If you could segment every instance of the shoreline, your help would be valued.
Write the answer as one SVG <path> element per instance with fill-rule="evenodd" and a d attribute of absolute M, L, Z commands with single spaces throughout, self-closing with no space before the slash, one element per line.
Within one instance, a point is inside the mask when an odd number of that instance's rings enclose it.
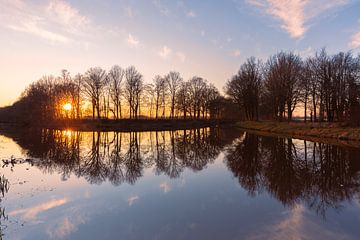
<path fill-rule="evenodd" d="M 302 140 L 306 140 L 331 144 L 356 147 L 360 147 L 360 128 L 341 126 L 340 124 L 328 123 L 321 123 L 285 122 L 276 122 L 260 121 L 258 122 L 247 121 L 243 122 L 238 122 L 235 124 L 237 127 L 246 131 L 255 133 L 263 135 L 267 135 L 285 137 L 297 138 Z"/>
<path fill-rule="evenodd" d="M 151 131 L 174 130 L 181 130 L 216 126 L 232 124 L 235 122 L 231 121 L 210 119 L 201 119 L 197 120 L 193 119 L 121 119 L 117 120 L 103 119 L 97 120 L 87 119 L 75 120 L 58 120 L 46 123 L 28 124 L 30 123 L 1 122 L 0 125 L 4 127 L 11 126 L 52 129 L 57 130 L 68 130 L 70 129 L 76 131 L 113 131 L 122 132 Z"/>

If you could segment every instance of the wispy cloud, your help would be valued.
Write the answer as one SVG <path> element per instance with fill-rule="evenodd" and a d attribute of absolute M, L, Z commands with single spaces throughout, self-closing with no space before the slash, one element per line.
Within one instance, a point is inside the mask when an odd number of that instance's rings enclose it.
<path fill-rule="evenodd" d="M 13 30 L 19 32 L 29 33 L 37 36 L 51 41 L 56 42 L 66 43 L 70 41 L 70 39 L 66 36 L 49 31 L 43 28 L 36 19 L 35 19 L 30 20 L 29 18 L 29 21 L 19 25 L 8 25 L 8 28 Z"/>
<path fill-rule="evenodd" d="M 132 47 L 136 47 L 138 46 L 140 42 L 136 37 L 129 33 L 127 39 L 127 43 Z"/>
<path fill-rule="evenodd" d="M 351 45 L 353 47 L 359 47 L 360 45 L 360 32 L 359 32 L 355 34 L 354 34 L 352 38 Z"/>
<path fill-rule="evenodd" d="M 310 21 L 321 14 L 329 10 L 335 9 L 338 7 L 349 3 L 349 0 L 246 0 L 247 3 L 257 8 L 281 22 L 281 27 L 293 38 L 300 38 L 304 36 L 309 27 Z"/>
<path fill-rule="evenodd" d="M 241 55 L 241 51 L 239 49 L 235 49 L 232 53 L 232 56 L 237 57 L 239 57 Z"/>
<path fill-rule="evenodd" d="M 186 59 L 186 55 L 182 52 L 181 53 L 180 51 L 176 53 L 177 56 L 179 60 L 183 63 L 184 63 Z"/>
<path fill-rule="evenodd" d="M 188 17 L 190 18 L 194 18 L 198 15 L 194 12 L 196 11 L 190 10 L 186 13 L 187 18 Z"/>
<path fill-rule="evenodd" d="M 52 0 L 47 7 L 47 10 L 48 16 L 52 16 L 54 21 L 65 26 L 69 28 L 81 28 L 90 23 L 90 19 L 87 17 L 80 14 L 79 10 L 70 5 L 66 2 L 61 0 Z"/>
<path fill-rule="evenodd" d="M 82 34 L 90 23 L 90 19 L 84 15 L 80 14 L 79 10 L 62 0 L 52 0 L 43 5 L 39 4 L 35 4 L 27 1 L 19 0 L 12 1 L 8 0 L 0 0 L 0 4 L 2 8 L 0 11 L 0 24 L 14 31 L 26 33 L 48 40 L 52 42 L 67 43 L 71 41 L 75 34 L 77 35 Z"/>
<path fill-rule="evenodd" d="M 158 52 L 159 56 L 165 59 L 169 57 L 172 52 L 172 51 L 173 50 L 166 46 L 163 46 L 159 52 L 159 54 Z"/>
<path fill-rule="evenodd" d="M 153 0 L 153 5 L 159 10 L 161 14 L 166 16 L 170 16 L 170 11 L 168 7 L 163 4 L 161 0 Z"/>
<path fill-rule="evenodd" d="M 123 8 L 126 16 L 129 18 L 133 18 L 135 15 L 135 13 L 132 7 L 128 6 Z"/>

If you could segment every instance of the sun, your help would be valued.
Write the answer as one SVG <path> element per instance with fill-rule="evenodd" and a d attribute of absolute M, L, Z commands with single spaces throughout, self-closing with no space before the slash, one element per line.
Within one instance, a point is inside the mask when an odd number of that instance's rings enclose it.
<path fill-rule="evenodd" d="M 73 108 L 72 107 L 71 103 L 67 103 L 63 105 L 63 109 L 67 111 L 69 111 Z"/>

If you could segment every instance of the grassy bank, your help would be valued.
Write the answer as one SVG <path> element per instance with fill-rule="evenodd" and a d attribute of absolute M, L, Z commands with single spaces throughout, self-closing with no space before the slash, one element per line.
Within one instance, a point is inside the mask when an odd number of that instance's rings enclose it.
<path fill-rule="evenodd" d="M 344 141 L 360 141 L 360 128 L 356 128 L 343 126 L 339 124 L 317 123 L 309 123 L 293 122 L 289 123 L 285 122 L 270 122 L 266 121 L 254 122 L 247 121 L 245 122 L 238 122 L 236 125 L 240 128 L 247 130 L 251 130 L 255 131 L 271 133 L 288 136 L 302 138 L 300 139 L 317 138 L 322 138 L 339 140 Z"/>

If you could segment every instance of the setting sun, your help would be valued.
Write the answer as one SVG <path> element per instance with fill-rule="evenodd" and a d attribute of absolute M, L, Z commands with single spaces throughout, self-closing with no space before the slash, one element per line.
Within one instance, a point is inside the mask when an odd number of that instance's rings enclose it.
<path fill-rule="evenodd" d="M 72 107 L 73 106 L 69 103 L 67 103 L 63 105 L 63 109 L 67 111 L 70 111 Z"/>

